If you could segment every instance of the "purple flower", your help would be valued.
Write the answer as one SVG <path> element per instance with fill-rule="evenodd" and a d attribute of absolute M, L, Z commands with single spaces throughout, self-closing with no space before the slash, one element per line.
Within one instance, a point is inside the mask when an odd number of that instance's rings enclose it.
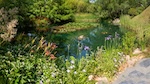
<path fill-rule="evenodd" d="M 87 46 L 84 46 L 84 50 L 89 50 L 91 49 Z"/>
<path fill-rule="evenodd" d="M 105 37 L 105 40 L 110 40 L 112 37 L 112 35 L 107 36 L 109 37 Z"/>

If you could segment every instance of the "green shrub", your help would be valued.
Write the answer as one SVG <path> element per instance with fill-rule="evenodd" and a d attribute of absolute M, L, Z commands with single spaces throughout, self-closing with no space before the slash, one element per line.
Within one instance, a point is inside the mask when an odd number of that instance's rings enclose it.
<path fill-rule="evenodd" d="M 124 48 L 122 48 L 125 54 L 130 54 L 131 55 L 133 50 L 136 46 L 135 47 L 135 42 L 136 38 L 134 33 L 130 32 L 129 32 L 125 33 L 125 34 L 122 39 L 122 47 Z"/>

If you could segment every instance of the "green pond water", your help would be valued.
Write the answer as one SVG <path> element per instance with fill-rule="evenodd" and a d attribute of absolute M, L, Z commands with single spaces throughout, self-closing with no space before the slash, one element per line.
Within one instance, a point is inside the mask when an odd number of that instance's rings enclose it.
<path fill-rule="evenodd" d="M 100 27 L 87 29 L 86 30 L 82 30 L 74 32 L 70 32 L 63 34 L 54 34 L 51 36 L 51 40 L 52 40 L 57 43 L 58 47 L 57 50 L 57 52 L 58 50 L 57 55 L 72 56 L 79 57 L 84 56 L 88 54 L 90 54 L 90 52 L 92 52 L 96 51 L 97 47 L 99 47 L 103 46 L 105 41 L 105 37 L 110 36 L 108 35 L 112 35 L 112 37 L 117 33 L 120 35 L 118 36 L 122 36 L 122 33 L 119 27 L 108 23 L 102 23 Z M 83 39 L 82 40 L 78 40 L 78 36 L 79 37 L 82 36 L 83 36 Z"/>

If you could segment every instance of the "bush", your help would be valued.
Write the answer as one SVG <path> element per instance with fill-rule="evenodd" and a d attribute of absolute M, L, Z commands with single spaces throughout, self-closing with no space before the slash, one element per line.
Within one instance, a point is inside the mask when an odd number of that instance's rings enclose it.
<path fill-rule="evenodd" d="M 0 36 L 3 40 L 4 41 L 11 41 L 15 36 L 17 32 L 17 29 L 15 29 L 16 25 L 18 24 L 17 15 L 16 15 L 18 11 L 18 8 L 9 9 L 7 12 L 4 8 L 1 8 L 0 11 L 0 29 L 1 27 L 0 32 Z"/>

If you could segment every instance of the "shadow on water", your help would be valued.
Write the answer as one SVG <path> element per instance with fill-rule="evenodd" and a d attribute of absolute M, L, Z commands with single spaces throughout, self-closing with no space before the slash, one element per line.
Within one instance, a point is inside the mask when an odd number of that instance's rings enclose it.
<path fill-rule="evenodd" d="M 105 22 L 102 22 L 100 27 L 94 28 L 83 30 L 78 31 L 74 32 L 70 32 L 63 34 L 55 34 L 53 35 L 51 40 L 52 40 L 57 43 L 59 48 L 58 49 L 57 55 L 72 56 L 76 56 L 74 57 L 80 58 L 81 56 L 85 56 L 89 54 L 90 54 L 91 51 L 96 51 L 97 47 L 100 46 L 104 45 L 105 37 L 108 37 L 106 36 L 110 35 L 114 36 L 115 32 L 116 32 L 122 36 L 122 32 L 120 30 L 119 26 L 113 25 L 109 23 Z M 82 37 L 81 39 L 78 37 Z"/>

